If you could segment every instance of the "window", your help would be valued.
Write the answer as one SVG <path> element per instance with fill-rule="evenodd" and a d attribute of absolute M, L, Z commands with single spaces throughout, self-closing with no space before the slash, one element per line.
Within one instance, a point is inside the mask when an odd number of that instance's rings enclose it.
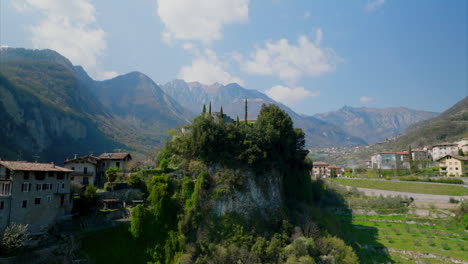
<path fill-rule="evenodd" d="M 49 189 L 52 190 L 53 186 L 53 184 L 51 183 L 49 183 Z"/>
<path fill-rule="evenodd" d="M 48 173 L 48 177 L 54 177 L 54 172 L 49 171 Z"/>
<path fill-rule="evenodd" d="M 22 208 L 27 208 L 27 200 L 23 200 L 22 203 Z"/>
<path fill-rule="evenodd" d="M 73 167 L 71 167 L 71 170 L 75 170 L 75 168 Z"/>
<path fill-rule="evenodd" d="M 3 210 L 4 208 L 4 201 L 0 201 L 0 210 Z"/>
<path fill-rule="evenodd" d="M 58 172 L 57 175 L 57 179 L 59 180 L 63 180 L 64 178 L 64 173 L 62 172 Z"/>
<path fill-rule="evenodd" d="M 120 167 L 120 162 L 116 162 L 116 167 Z"/>
<path fill-rule="evenodd" d="M 62 183 L 61 188 L 64 189 L 65 189 L 65 183 Z"/>
<path fill-rule="evenodd" d="M 48 190 L 48 185 L 49 184 L 46 183 L 42 184 L 42 190 Z"/>
<path fill-rule="evenodd" d="M 88 185 L 89 184 L 89 180 L 88 177 L 84 177 L 83 180 L 83 185 Z"/>
<path fill-rule="evenodd" d="M 25 171 L 24 170 L 23 175 L 24 180 L 28 180 L 29 178 L 29 171 Z"/>
<path fill-rule="evenodd" d="M 64 204 L 65 198 L 66 197 L 62 196 L 61 195 L 60 206 L 63 206 Z"/>
<path fill-rule="evenodd" d="M 29 183 L 25 182 L 27 183 L 22 183 L 21 187 L 21 191 L 23 192 L 27 192 L 31 191 L 31 183 Z"/>
<path fill-rule="evenodd" d="M 36 186 L 36 190 L 39 191 L 41 191 L 42 187 L 42 184 L 37 184 Z"/>
<path fill-rule="evenodd" d="M 87 167 L 84 167 L 84 174 L 87 174 L 88 170 L 87 172 Z"/>
<path fill-rule="evenodd" d="M 5 174 L 7 180 L 8 178 L 9 180 L 11 172 L 10 169 L 6 168 L 6 176 Z"/>
<path fill-rule="evenodd" d="M 39 171 L 35 172 L 35 179 L 38 180 L 44 180 L 45 178 L 45 172 L 43 171 Z"/>
<path fill-rule="evenodd" d="M 41 198 L 35 198 L 35 205 L 40 205 L 41 203 Z"/>

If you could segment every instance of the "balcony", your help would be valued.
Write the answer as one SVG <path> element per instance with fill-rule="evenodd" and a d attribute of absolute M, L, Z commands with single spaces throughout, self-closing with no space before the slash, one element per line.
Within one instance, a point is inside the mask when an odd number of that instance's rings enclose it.
<path fill-rule="evenodd" d="M 54 194 L 57 195 L 64 195 L 69 193 L 70 192 L 65 189 L 60 188 L 56 188 L 54 191 Z"/>

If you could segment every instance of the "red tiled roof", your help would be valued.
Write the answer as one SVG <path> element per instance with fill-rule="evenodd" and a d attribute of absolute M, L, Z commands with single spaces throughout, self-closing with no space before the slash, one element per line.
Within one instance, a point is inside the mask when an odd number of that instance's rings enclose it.
<path fill-rule="evenodd" d="M 120 160 L 124 159 L 128 156 L 130 156 L 131 159 L 131 155 L 128 153 L 124 153 L 125 152 L 121 153 L 103 153 L 97 158 L 101 159 L 116 160 Z"/>
<path fill-rule="evenodd" d="M 401 151 L 403 152 L 395 152 L 395 154 L 402 155 L 406 155 L 410 154 L 406 151 Z"/>
<path fill-rule="evenodd" d="M 327 166 L 330 164 L 323 162 L 313 162 L 313 166 Z"/>
<path fill-rule="evenodd" d="M 64 161 L 64 165 L 65 164 L 72 162 L 76 162 L 83 161 L 88 162 L 93 164 L 97 164 L 97 163 L 100 159 L 97 157 L 90 155 L 86 155 L 88 156 L 79 157 L 75 159 L 68 159 Z"/>
<path fill-rule="evenodd" d="M 37 163 L 21 161 L 0 161 L 0 165 L 1 165 L 11 170 L 18 171 L 47 171 L 66 172 L 72 172 L 72 170 L 68 169 L 49 163 Z"/>

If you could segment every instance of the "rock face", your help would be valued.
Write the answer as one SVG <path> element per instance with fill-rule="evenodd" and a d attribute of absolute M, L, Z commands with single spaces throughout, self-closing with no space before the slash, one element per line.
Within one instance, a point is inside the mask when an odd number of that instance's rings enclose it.
<path fill-rule="evenodd" d="M 201 112 L 204 103 L 208 107 L 210 100 L 212 104 L 212 111 L 218 111 L 222 105 L 224 113 L 235 119 L 238 115 L 241 120 L 244 119 L 244 100 L 248 97 L 248 119 L 256 119 L 261 109 L 262 104 L 276 104 L 290 115 L 294 122 L 295 127 L 302 128 L 306 134 L 306 143 L 308 147 L 324 146 L 353 146 L 366 144 L 366 142 L 360 138 L 349 134 L 336 125 L 323 121 L 311 116 L 303 116 L 296 113 L 288 107 L 275 101 L 259 91 L 255 90 L 246 89 L 235 83 L 224 85 L 216 83 L 212 85 L 206 85 L 195 82 L 187 83 L 182 80 L 174 80 L 162 86 L 163 90 L 172 97 L 187 108 L 197 114 Z"/>
<path fill-rule="evenodd" d="M 433 112 L 419 111 L 401 107 L 397 108 L 385 108 L 381 109 L 361 107 L 362 108 L 357 108 L 346 106 L 339 110 L 315 115 L 315 117 L 322 120 L 342 127 L 347 133 L 364 139 L 369 143 L 374 143 L 384 141 L 384 140 L 401 134 L 410 126 L 419 122 L 433 117 L 438 114 Z"/>
<path fill-rule="evenodd" d="M 242 185 L 216 198 L 213 207 L 212 207 L 215 214 L 219 216 L 232 212 L 237 213 L 246 217 L 250 217 L 255 214 L 269 215 L 274 213 L 281 209 L 283 205 L 282 188 L 282 178 L 280 174 L 275 171 L 272 172 L 260 177 L 249 171 L 236 171 L 229 169 L 212 168 L 208 171 L 210 175 L 219 182 L 219 178 L 215 175 L 222 173 L 236 175 L 241 178 L 243 182 Z M 224 188 L 223 184 L 219 184 L 213 188 L 215 193 L 217 188 Z"/>

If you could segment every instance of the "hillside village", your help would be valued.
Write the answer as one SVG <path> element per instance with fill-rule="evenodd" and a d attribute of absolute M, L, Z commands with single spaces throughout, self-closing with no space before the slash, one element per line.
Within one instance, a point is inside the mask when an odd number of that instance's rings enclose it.
<path fill-rule="evenodd" d="M 365 168 L 371 170 L 401 170 L 424 169 L 438 167 L 438 174 L 441 176 L 468 176 L 468 157 L 464 155 L 468 153 L 468 137 L 455 142 L 443 142 L 430 146 L 425 147 L 421 149 L 410 149 L 406 151 L 384 151 L 373 154 L 366 162 Z M 311 173 L 314 176 L 327 176 L 331 177 L 342 176 L 342 172 L 344 172 L 346 168 L 342 166 L 330 164 L 326 162 L 317 161 L 313 163 L 314 168 Z"/>

